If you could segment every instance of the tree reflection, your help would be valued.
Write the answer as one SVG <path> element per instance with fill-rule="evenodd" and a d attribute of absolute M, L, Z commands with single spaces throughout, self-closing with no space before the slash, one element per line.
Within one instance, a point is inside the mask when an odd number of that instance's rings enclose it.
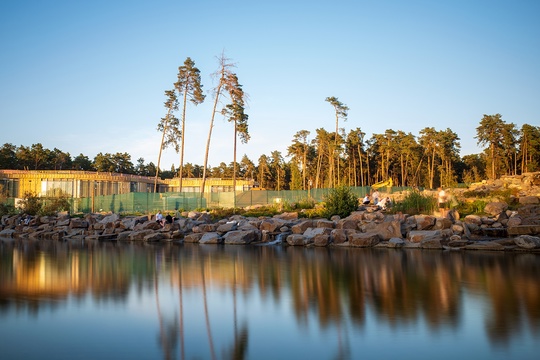
<path fill-rule="evenodd" d="M 350 327 L 365 327 L 367 311 L 373 312 L 378 321 L 393 327 L 425 321 L 433 331 L 458 326 L 464 311 L 462 303 L 465 295 L 475 294 L 492 307 L 489 315 L 483 315 L 486 333 L 492 343 L 505 344 L 525 326 L 540 333 L 540 284 L 537 278 L 540 268 L 539 254 L 523 253 L 422 251 L 418 250 L 301 248 L 291 247 L 180 246 L 169 244 L 154 246 L 138 243 L 117 244 L 94 242 L 62 242 L 18 240 L 0 243 L 0 312 L 19 307 L 32 308 L 36 315 L 43 307 L 56 306 L 70 296 L 81 298 L 90 292 L 95 301 L 125 302 L 131 286 L 138 293 L 153 290 L 159 322 L 159 341 L 166 359 L 174 358 L 177 352 L 183 360 L 189 352 L 185 343 L 186 318 L 184 312 L 184 290 L 198 291 L 203 301 L 208 345 L 212 359 L 217 357 L 216 341 L 213 337 L 210 316 L 213 309 L 208 298 L 209 284 L 230 294 L 233 308 L 231 327 L 234 331 L 221 347 L 223 357 L 240 359 L 247 355 L 249 321 L 240 321 L 244 310 L 238 307 L 238 297 L 256 287 L 259 297 L 281 303 L 290 293 L 291 305 L 297 323 L 307 327 L 312 318 L 320 328 L 336 331 L 336 358 L 347 358 L 349 344 L 348 333 Z M 159 289 L 160 280 L 177 289 L 176 311 L 172 321 L 163 314 Z"/>

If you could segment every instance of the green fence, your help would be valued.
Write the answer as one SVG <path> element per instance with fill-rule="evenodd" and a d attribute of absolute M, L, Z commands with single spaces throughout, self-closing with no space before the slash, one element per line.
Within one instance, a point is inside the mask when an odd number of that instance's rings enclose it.
<path fill-rule="evenodd" d="M 103 196 L 98 196 L 90 198 L 71 199 L 72 205 L 71 212 L 75 213 L 102 212 L 127 213 L 154 213 L 158 210 L 165 212 L 171 212 L 176 209 L 185 210 L 220 208 L 244 208 L 256 205 L 291 204 L 311 198 L 316 202 L 324 201 L 325 197 L 332 189 L 312 189 L 310 190 L 284 190 L 280 191 L 260 190 L 245 191 L 236 193 L 236 200 L 233 192 L 225 192 L 205 193 L 202 199 L 200 193 L 181 193 L 177 192 L 163 193 L 133 193 Z M 360 198 L 370 191 L 370 187 L 352 187 L 351 190 Z"/>
<path fill-rule="evenodd" d="M 280 191 L 262 190 L 253 190 L 236 193 L 236 198 L 234 192 L 219 192 L 205 193 L 201 199 L 201 193 L 187 192 L 179 192 L 159 193 L 145 192 L 98 196 L 91 198 L 69 198 L 71 213 L 109 212 L 118 213 L 143 214 L 154 213 L 158 210 L 165 212 L 172 212 L 176 209 L 188 211 L 198 209 L 227 208 L 245 208 L 257 205 L 287 204 L 291 205 L 304 200 L 312 199 L 316 202 L 322 202 L 332 189 L 312 189 L 308 190 L 284 190 Z M 359 198 L 363 198 L 366 194 L 372 191 L 371 187 L 351 187 L 352 192 Z M 389 193 L 410 189 L 403 187 L 392 187 Z M 8 198 L 7 203 L 13 202 L 14 198 Z M 382 191 L 388 190 L 383 187 Z M 48 202 L 47 198 L 44 203 Z"/>

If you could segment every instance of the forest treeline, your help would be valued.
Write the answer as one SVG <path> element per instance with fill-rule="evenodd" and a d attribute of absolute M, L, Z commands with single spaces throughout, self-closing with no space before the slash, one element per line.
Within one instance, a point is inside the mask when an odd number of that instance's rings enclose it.
<path fill-rule="evenodd" d="M 513 175 L 540 170 L 540 127 L 524 124 L 519 130 L 514 123 L 506 123 L 500 114 L 484 115 L 476 129 L 476 142 L 485 149 L 479 154 L 459 156 L 460 144 L 458 134 L 448 128 L 442 131 L 428 126 L 416 134 L 390 129 L 381 134 L 374 134 L 368 139 L 360 127 L 347 131 L 339 126 L 339 120 L 346 121 L 349 108 L 333 96 L 324 99 L 335 109 L 335 130 L 330 132 L 322 127 L 314 131 L 300 130 L 294 134 L 285 154 L 277 151 L 262 155 L 255 161 L 244 155 L 238 163 L 236 155 L 237 139 L 246 144 L 250 140 L 248 116 L 245 112 L 246 96 L 234 70 L 235 65 L 221 53 L 218 69 L 211 76 L 218 81 L 211 91 L 214 99 L 205 151 L 204 165 L 184 163 L 184 137 L 188 131 L 186 111 L 188 104 L 197 105 L 205 100 L 202 90 L 200 71 L 189 57 L 179 66 L 177 76 L 170 89 L 165 91 L 165 115 L 158 123 L 157 130 L 162 134 L 157 165 L 140 157 L 134 164 L 129 153 L 99 153 L 92 159 L 82 153 L 75 157 L 56 148 L 49 150 L 38 143 L 31 146 L 4 144 L 0 150 L 0 169 L 59 170 L 79 170 L 133 174 L 156 177 L 166 178 L 179 177 L 181 189 L 183 178 L 202 178 L 201 192 L 206 178 L 254 179 L 262 188 L 277 190 L 306 190 L 310 188 L 332 188 L 339 185 L 354 186 L 366 186 L 391 179 L 394 186 L 416 186 L 430 188 L 475 182 L 485 179 L 495 179 L 503 175 Z M 234 151 L 231 163 L 221 162 L 217 167 L 209 167 L 208 162 L 214 118 L 220 112 L 234 127 Z M 179 166 L 164 171 L 160 166 L 162 150 L 171 146 L 180 156 Z M 180 111 L 180 119 L 175 116 Z"/>
<path fill-rule="evenodd" d="M 398 130 L 387 129 L 383 134 L 373 134 L 368 140 L 359 127 L 346 133 L 342 129 L 337 133 L 328 131 L 323 128 L 317 129 L 314 134 L 307 130 L 299 130 L 293 137 L 286 154 L 276 151 L 261 155 L 256 162 L 244 155 L 237 164 L 238 178 L 253 179 L 263 188 L 279 190 L 290 190 L 331 187 L 336 185 L 367 186 L 382 180 L 392 178 L 394 186 L 418 186 L 432 188 L 442 185 L 449 186 L 457 184 L 497 178 L 503 175 L 514 175 L 532 171 L 540 171 L 540 127 L 524 124 L 519 130 L 513 123 L 505 123 L 500 115 L 484 115 L 477 129 L 476 138 L 479 144 L 485 147 L 482 153 L 459 157 L 460 144 L 458 135 L 450 129 L 443 130 L 427 127 L 420 131 L 418 136 Z M 0 169 L 55 170 L 78 170 L 108 172 L 154 176 L 158 169 L 153 162 L 146 163 L 143 158 L 139 158 L 134 165 L 130 153 L 99 153 L 92 159 L 82 153 L 75 157 L 56 148 L 49 150 L 39 143 L 28 146 L 6 143 L 0 149 Z M 206 168 L 210 177 L 232 178 L 234 164 L 222 162 L 218 166 Z M 189 163 L 183 165 L 182 173 L 184 178 L 200 178 L 203 174 L 203 166 Z M 158 172 L 161 178 L 172 178 L 179 175 L 173 164 L 171 169 Z"/>

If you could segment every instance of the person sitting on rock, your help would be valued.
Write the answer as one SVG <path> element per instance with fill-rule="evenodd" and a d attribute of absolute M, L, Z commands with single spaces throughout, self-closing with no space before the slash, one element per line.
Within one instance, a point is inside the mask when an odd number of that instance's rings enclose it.
<path fill-rule="evenodd" d="M 168 214 L 167 214 L 165 218 L 165 222 L 168 224 L 172 224 L 173 222 L 173 218 L 170 213 Z"/>
<path fill-rule="evenodd" d="M 163 216 L 160 210 L 158 210 L 157 214 L 156 212 L 156 216 L 155 218 L 157 223 L 161 225 L 162 226 L 164 226 L 164 221 Z"/>
<path fill-rule="evenodd" d="M 370 202 L 370 198 L 368 194 L 367 193 L 362 202 L 363 205 L 368 205 Z"/>

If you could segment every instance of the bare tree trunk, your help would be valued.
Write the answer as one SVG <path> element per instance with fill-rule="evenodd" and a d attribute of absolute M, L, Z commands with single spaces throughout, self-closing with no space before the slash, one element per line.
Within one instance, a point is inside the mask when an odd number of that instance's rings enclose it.
<path fill-rule="evenodd" d="M 185 142 L 185 118 L 187 99 L 187 88 L 184 92 L 183 107 L 182 119 L 181 148 L 180 156 L 179 177 L 179 192 L 182 192 L 183 182 L 183 171 Z"/>
<path fill-rule="evenodd" d="M 168 120 L 171 112 L 171 108 L 169 108 L 167 112 L 166 119 L 167 119 L 164 125 L 161 141 L 160 146 L 157 164 L 156 173 L 154 183 L 154 193 L 158 192 L 157 191 L 157 182 L 160 165 L 160 161 L 161 159 L 164 141 L 166 131 L 167 131 Z"/>
<path fill-rule="evenodd" d="M 201 193 L 201 199 L 204 197 L 205 185 L 209 151 L 212 132 L 216 110 L 219 99 L 220 93 L 223 83 L 223 73 L 217 88 L 216 93 L 211 119 L 210 123 L 208 136 L 206 146 L 204 165 L 203 170 L 203 174 L 200 193 Z"/>
<path fill-rule="evenodd" d="M 322 163 L 322 151 L 323 150 L 319 149 L 318 154 L 317 164 L 316 177 L 315 184 L 315 188 L 319 188 L 319 180 Z"/>
<path fill-rule="evenodd" d="M 236 176 L 237 166 L 236 162 L 237 144 L 237 123 L 235 119 L 234 124 L 234 144 L 233 165 L 233 212 L 235 211 L 236 207 Z"/>

